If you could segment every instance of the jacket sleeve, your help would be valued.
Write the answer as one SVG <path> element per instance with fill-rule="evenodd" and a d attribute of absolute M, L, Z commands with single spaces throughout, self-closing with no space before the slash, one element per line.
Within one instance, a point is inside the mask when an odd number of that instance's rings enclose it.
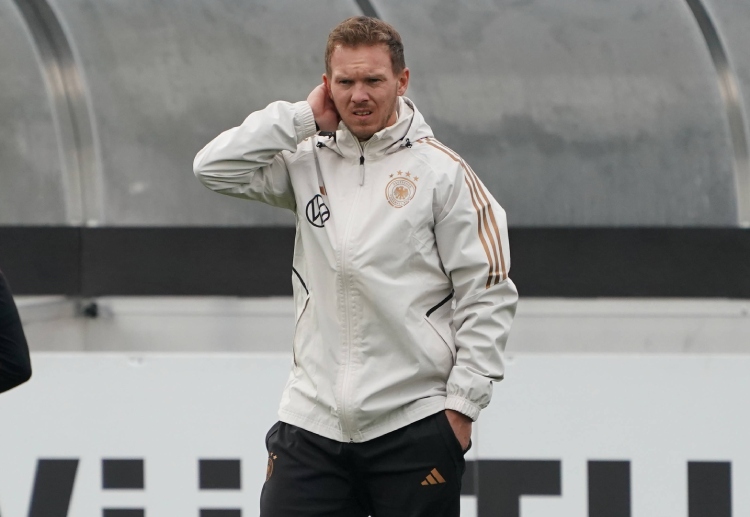
<path fill-rule="evenodd" d="M 456 305 L 454 314 L 456 362 L 448 378 L 446 408 L 457 411 L 475 420 L 490 401 L 493 382 L 502 380 L 504 373 L 504 350 L 512 320 L 515 314 L 518 297 L 516 288 L 508 276 L 510 261 L 507 226 L 505 212 L 466 163 L 461 160 L 458 173 L 449 189 L 443 209 L 436 218 L 435 231 L 437 246 L 444 269 L 451 279 L 456 297 Z"/>
<path fill-rule="evenodd" d="M 2 273 L 0 271 L 0 393 L 15 387 L 27 381 L 31 376 L 31 366 L 29 352 L 19 315 L 8 286 Z"/>
<path fill-rule="evenodd" d="M 296 204 L 286 163 L 281 151 L 295 152 L 299 143 L 316 133 L 315 120 L 309 104 L 305 101 L 294 103 L 280 101 L 269 104 L 265 109 L 253 113 L 239 126 L 225 131 L 200 150 L 194 160 L 194 173 L 205 186 L 212 190 L 225 195 L 261 201 L 271 205 L 295 210 Z"/>

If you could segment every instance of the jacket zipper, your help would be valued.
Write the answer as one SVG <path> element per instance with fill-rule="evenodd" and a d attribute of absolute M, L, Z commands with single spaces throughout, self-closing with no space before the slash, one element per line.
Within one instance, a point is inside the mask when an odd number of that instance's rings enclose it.
<path fill-rule="evenodd" d="M 342 258 L 341 262 L 342 274 L 342 280 L 344 283 L 344 299 L 347 349 L 347 356 L 343 382 L 342 383 L 341 404 L 342 402 L 341 421 L 345 440 L 353 443 L 352 431 L 349 420 L 347 399 L 348 401 L 348 386 L 351 364 L 352 348 L 349 294 L 349 289 L 347 261 L 347 247 L 353 219 L 353 215 L 348 219 L 342 244 Z M 360 166 L 360 187 L 362 187 L 364 180 L 364 175 L 365 159 L 363 151 L 360 146 L 361 153 L 359 162 Z M 361 188 L 358 189 L 353 203 L 352 214 L 353 214 L 361 192 Z"/>

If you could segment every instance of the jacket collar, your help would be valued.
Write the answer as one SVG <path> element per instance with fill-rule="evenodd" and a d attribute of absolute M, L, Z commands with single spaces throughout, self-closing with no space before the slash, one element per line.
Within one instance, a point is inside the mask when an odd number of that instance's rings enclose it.
<path fill-rule="evenodd" d="M 357 160 L 361 156 L 370 159 L 395 152 L 401 148 L 421 138 L 433 136 L 432 130 L 411 100 L 405 97 L 399 97 L 398 116 L 396 123 L 376 133 L 368 141 L 360 142 L 341 121 L 334 137 L 317 135 L 317 141 L 343 157 Z"/>

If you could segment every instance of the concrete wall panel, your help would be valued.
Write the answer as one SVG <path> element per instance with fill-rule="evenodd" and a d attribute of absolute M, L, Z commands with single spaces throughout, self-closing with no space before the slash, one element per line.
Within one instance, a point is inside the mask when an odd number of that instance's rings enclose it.
<path fill-rule="evenodd" d="M 511 225 L 736 225 L 737 219 L 730 139 L 715 72 L 702 36 L 687 5 L 681 0 L 634 0 L 626 2 L 603 2 L 592 0 L 466 1 L 430 0 L 405 9 L 398 1 L 378 0 L 374 3 L 384 19 L 392 21 L 405 36 L 408 63 L 413 73 L 411 94 L 428 117 L 439 139 L 463 154 L 508 211 Z"/>
<path fill-rule="evenodd" d="M 0 0 L 0 225 L 25 224 L 66 224 L 67 216 L 61 161 L 53 116 L 49 101 L 48 90 L 40 66 L 41 62 L 27 27 L 12 0 Z"/>
<path fill-rule="evenodd" d="M 55 0 L 73 36 L 89 83 L 101 148 L 105 225 L 254 225 L 293 224 L 290 213 L 212 194 L 192 177 L 192 160 L 198 150 L 221 131 L 240 124 L 249 113 L 277 99 L 303 100 L 319 80 L 323 69 L 323 50 L 328 32 L 338 20 L 358 13 L 355 3 L 344 0 L 326 0 L 319 2 L 222 0 L 213 2 L 177 0 L 100 1 L 96 0 Z"/>
<path fill-rule="evenodd" d="M 734 148 L 738 171 L 738 196 L 741 208 L 740 216 L 744 226 L 750 225 L 750 158 L 748 150 L 750 143 L 750 56 L 747 51 L 750 46 L 750 4 L 742 0 L 704 0 L 704 7 L 715 26 L 718 34 L 719 44 L 726 54 L 725 70 L 719 70 L 719 78 L 727 83 L 728 90 L 724 100 L 728 105 L 730 110 L 737 110 L 733 117 L 735 135 Z"/>

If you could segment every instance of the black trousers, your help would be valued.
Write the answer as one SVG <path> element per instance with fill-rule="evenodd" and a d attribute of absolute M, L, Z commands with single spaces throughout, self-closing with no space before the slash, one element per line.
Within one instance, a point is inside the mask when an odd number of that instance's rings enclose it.
<path fill-rule="evenodd" d="M 269 456 L 267 478 L 262 491 L 260 505 L 260 517 L 459 517 L 461 481 L 465 468 L 464 454 L 443 410 L 436 414 L 380 437 L 363 443 L 343 443 L 328 439 L 282 422 L 274 424 L 265 439 Z"/>

